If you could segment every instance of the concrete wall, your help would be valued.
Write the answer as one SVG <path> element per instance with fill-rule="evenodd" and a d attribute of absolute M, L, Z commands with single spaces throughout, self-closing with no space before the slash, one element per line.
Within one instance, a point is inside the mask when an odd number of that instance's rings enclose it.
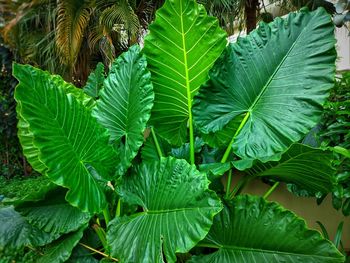
<path fill-rule="evenodd" d="M 336 28 L 335 37 L 336 35 L 337 43 L 337 50 L 338 54 L 337 65 L 337 70 L 339 71 L 350 70 L 350 43 L 349 30 L 344 26 L 340 28 Z"/>

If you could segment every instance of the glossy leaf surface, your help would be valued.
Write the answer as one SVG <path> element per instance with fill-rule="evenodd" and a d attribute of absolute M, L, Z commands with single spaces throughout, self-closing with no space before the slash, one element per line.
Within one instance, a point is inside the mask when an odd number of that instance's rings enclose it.
<path fill-rule="evenodd" d="M 208 78 L 208 72 L 223 50 L 227 42 L 225 32 L 220 28 L 216 18 L 207 16 L 205 8 L 201 5 L 197 4 L 195 0 L 169 0 L 157 11 L 155 21 L 149 27 L 149 33 L 146 37 L 144 51 L 146 55 L 148 63 L 148 67 L 152 74 L 152 81 L 154 86 L 155 96 L 155 102 L 151 119 L 156 131 L 163 137 L 175 145 L 180 145 L 187 141 L 187 131 L 188 121 L 192 126 L 192 115 L 191 111 L 192 105 L 192 100 L 199 88 Z"/>
<path fill-rule="evenodd" d="M 82 226 L 88 223 L 91 217 L 88 213 L 83 212 L 77 208 L 70 205 L 64 198 L 66 190 L 62 188 L 59 188 L 48 193 L 43 200 L 35 202 L 26 202 L 16 207 L 16 211 L 20 212 L 21 215 L 25 217 L 30 224 L 46 232 L 56 235 L 60 235 L 74 231 L 78 229 Z"/>
<path fill-rule="evenodd" d="M 218 247 L 217 251 L 208 255 L 195 257 L 189 262 L 212 263 L 230 263 L 234 262 L 245 263 L 257 262 L 262 263 L 277 263 L 281 262 L 296 263 L 304 262 L 313 263 L 340 263 L 344 262 L 344 257 L 335 247 L 330 241 L 324 239 L 318 231 L 311 230 L 306 227 L 305 221 L 298 217 L 293 213 L 283 208 L 275 202 L 266 202 L 263 198 L 252 196 L 237 196 L 230 205 L 226 206 L 221 213 L 215 217 L 213 226 L 208 235 L 203 242 L 211 247 Z"/>
<path fill-rule="evenodd" d="M 3 250 L 18 250 L 24 247 L 29 245 L 34 246 L 42 246 L 49 243 L 58 238 L 58 235 L 53 235 L 49 233 L 43 231 L 32 225 L 27 221 L 25 217 L 22 216 L 11 206 L 0 208 L 0 256 Z"/>
<path fill-rule="evenodd" d="M 330 17 L 323 8 L 310 12 L 303 10 L 298 13 L 291 13 L 285 20 L 278 18 L 269 24 L 260 24 L 259 28 L 245 38 L 241 38 L 228 46 L 209 74 L 210 79 L 205 86 L 201 88 L 195 103 L 193 110 L 195 120 L 202 132 L 206 133 L 219 131 L 233 119 L 249 113 L 247 121 L 235 139 L 232 146 L 235 153 L 242 158 L 263 158 L 285 150 L 293 143 L 302 138 L 318 121 L 323 109 L 322 105 L 334 83 L 335 64 L 336 54 L 335 50 L 334 27 Z"/>
<path fill-rule="evenodd" d="M 327 149 L 326 151 L 301 144 L 294 144 L 285 152 L 274 156 L 274 160 L 265 163 L 257 160 L 243 160 L 244 164 L 244 169 L 240 166 L 239 161 L 233 163 L 237 169 L 243 170 L 248 166 L 251 167 L 245 170 L 245 172 L 253 176 L 268 177 L 274 180 L 295 184 L 300 188 L 312 193 L 322 192 L 324 193 L 328 193 L 332 191 L 335 185 L 335 169 L 332 167 L 333 153 Z"/>
<path fill-rule="evenodd" d="M 87 226 L 86 224 L 86 226 L 81 228 L 77 231 L 63 236 L 59 239 L 49 245 L 45 248 L 42 256 L 38 258 L 36 262 L 39 263 L 57 263 L 66 262 L 69 258 L 71 255 L 74 248 L 78 243 L 81 238 L 82 238 L 84 230 Z"/>
<path fill-rule="evenodd" d="M 77 206 L 81 209 L 92 213 L 101 211 L 106 205 L 106 200 L 101 184 L 106 184 L 108 179 L 113 175 L 115 154 L 112 147 L 108 145 L 108 133 L 91 115 L 91 111 L 85 105 L 84 93 L 71 85 L 67 90 L 67 84 L 60 78 L 29 66 L 14 64 L 14 75 L 20 82 L 16 88 L 15 99 L 21 105 L 18 110 L 20 117 L 29 124 L 28 128 L 34 137 L 32 142 L 37 152 L 40 161 L 46 168 L 43 172 L 56 184 L 69 188 L 66 198 L 73 206 Z"/>
<path fill-rule="evenodd" d="M 117 173 L 120 175 L 124 174 L 125 170 L 129 167 L 132 160 L 136 155 L 143 142 L 144 137 L 143 133 L 150 117 L 154 96 L 150 73 L 146 68 L 147 64 L 145 57 L 141 55 L 139 46 L 136 45 L 129 48 L 128 52 L 121 55 L 113 64 L 111 70 L 104 83 L 104 87 L 99 94 L 99 99 L 96 106 L 93 111 L 93 115 L 97 118 L 100 123 L 109 130 L 111 136 L 110 141 L 118 145 L 119 160 L 117 162 Z"/>
<path fill-rule="evenodd" d="M 135 174 L 129 177 L 124 177 L 117 190 L 125 202 L 141 206 L 144 212 L 115 219 L 110 223 L 107 234 L 107 240 L 111 248 L 112 255 L 124 262 L 163 262 L 163 252 L 167 262 L 176 262 L 175 253 L 184 253 L 188 251 L 204 238 L 211 226 L 213 217 L 222 209 L 221 203 L 214 193 L 208 189 L 209 182 L 204 174 L 198 172 L 195 167 L 190 165 L 184 160 L 178 160 L 171 157 L 161 159 L 161 161 L 142 165 L 138 168 Z"/>
<path fill-rule="evenodd" d="M 99 95 L 99 91 L 102 89 L 105 78 L 104 70 L 104 66 L 103 63 L 99 62 L 96 67 L 96 69 L 92 72 L 91 72 L 89 76 L 86 84 L 84 88 L 83 89 L 86 94 L 95 99 L 97 99 Z"/>

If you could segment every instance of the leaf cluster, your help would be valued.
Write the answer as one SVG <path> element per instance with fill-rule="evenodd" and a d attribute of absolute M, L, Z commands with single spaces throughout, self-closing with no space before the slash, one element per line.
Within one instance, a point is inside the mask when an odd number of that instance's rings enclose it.
<path fill-rule="evenodd" d="M 168 0 L 158 11 L 146 37 L 143 50 L 137 44 L 114 60 L 106 76 L 102 63 L 97 66 L 83 90 L 77 88 L 60 77 L 28 65 L 15 64 L 13 74 L 19 81 L 15 93 L 17 104 L 18 134 L 24 153 L 33 168 L 42 174 L 42 187 L 28 189 L 28 193 L 22 196 L 6 197 L 0 210 L 0 253 L 6 256 L 28 252 L 28 257 L 35 253 L 37 262 L 117 261 L 126 262 L 330 262 L 344 262 L 344 257 L 330 241 L 318 232 L 307 227 L 304 220 L 275 202 L 266 201 L 270 194 L 280 183 L 290 183 L 311 193 L 330 193 L 339 186 L 333 164 L 336 147 L 325 149 L 309 146 L 300 142 L 321 117 L 324 103 L 334 82 L 336 52 L 333 23 L 324 8 L 311 12 L 305 9 L 268 24 L 263 23 L 247 37 L 227 45 L 226 35 L 215 18 L 208 16 L 204 7 L 193 0 Z M 241 194 L 243 188 L 253 180 L 267 179 L 275 184 L 263 197 Z M 236 176 L 241 178 L 232 189 L 231 180 Z"/>

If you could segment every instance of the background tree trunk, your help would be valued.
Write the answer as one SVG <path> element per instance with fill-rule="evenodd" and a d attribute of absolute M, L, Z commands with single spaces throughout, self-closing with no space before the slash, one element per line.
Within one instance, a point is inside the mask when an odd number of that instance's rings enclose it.
<path fill-rule="evenodd" d="M 259 1 L 257 0 L 246 0 L 245 3 L 245 10 L 246 24 L 247 34 L 256 28 L 257 20 L 257 9 L 259 5 Z"/>

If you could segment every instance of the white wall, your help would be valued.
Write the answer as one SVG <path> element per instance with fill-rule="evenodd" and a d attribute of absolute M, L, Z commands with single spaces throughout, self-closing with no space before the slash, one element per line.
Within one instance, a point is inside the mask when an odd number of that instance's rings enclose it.
<path fill-rule="evenodd" d="M 346 70 L 350 70 L 350 41 L 349 30 L 344 26 L 340 28 L 336 28 L 335 34 L 337 41 L 337 46 L 338 58 L 336 64 L 337 62 L 337 70 L 340 71 Z"/>

